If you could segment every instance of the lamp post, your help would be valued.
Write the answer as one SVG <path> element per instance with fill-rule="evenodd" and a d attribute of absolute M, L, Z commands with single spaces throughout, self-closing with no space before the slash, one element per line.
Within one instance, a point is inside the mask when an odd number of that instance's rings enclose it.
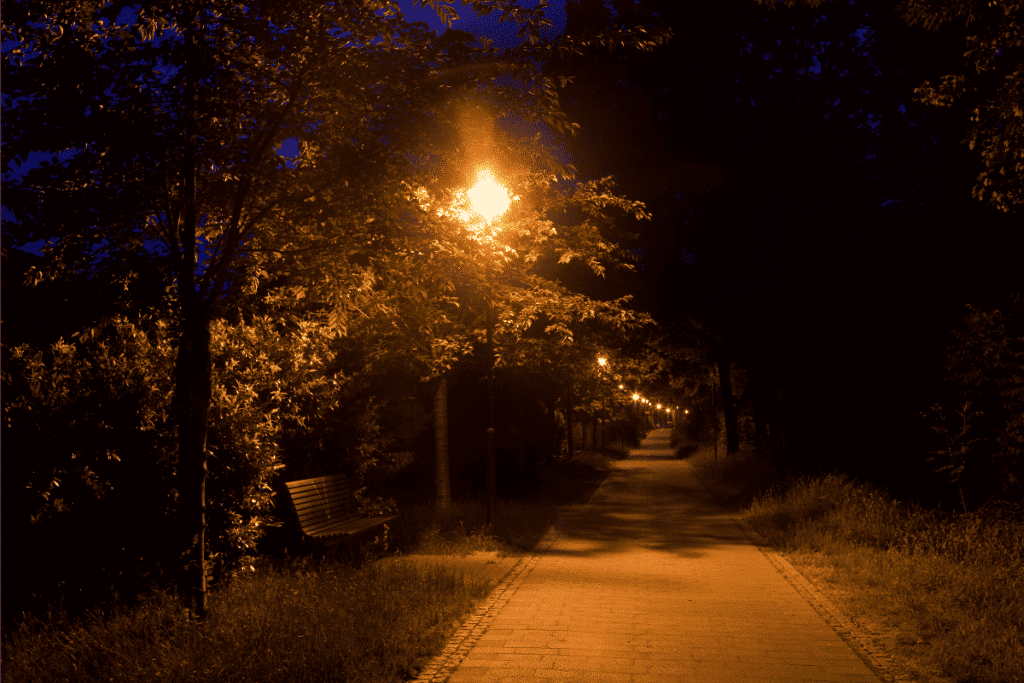
<path fill-rule="evenodd" d="M 494 368 L 496 361 L 493 338 L 495 325 L 493 296 L 488 298 L 486 318 L 486 341 L 488 349 L 488 368 L 486 380 L 487 412 L 485 460 L 487 507 L 487 525 L 492 526 L 495 520 L 496 506 L 496 457 L 494 405 Z M 483 170 L 478 175 L 476 184 L 467 191 L 466 195 L 474 212 L 489 226 L 507 210 L 511 200 L 507 190 L 497 181 L 489 170 Z M 488 275 L 490 280 L 492 263 L 488 262 Z"/>
<path fill-rule="evenodd" d="M 605 448 L 605 431 L 603 423 L 604 421 L 603 414 L 605 403 L 604 397 L 599 385 L 598 389 L 600 400 L 600 413 L 594 418 L 592 438 L 592 445 L 595 450 L 597 449 L 597 434 L 599 430 L 601 434 L 601 448 Z M 597 361 L 599 368 L 599 378 L 601 370 L 607 369 L 608 364 L 608 360 L 607 356 L 599 355 Z"/>

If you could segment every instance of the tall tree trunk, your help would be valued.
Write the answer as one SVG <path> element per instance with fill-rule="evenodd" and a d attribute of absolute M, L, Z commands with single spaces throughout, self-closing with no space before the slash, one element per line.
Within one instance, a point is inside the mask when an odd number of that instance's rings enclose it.
<path fill-rule="evenodd" d="M 175 368 L 175 392 L 178 426 L 178 519 L 183 548 L 180 589 L 189 607 L 202 619 L 207 613 L 205 521 L 206 446 L 211 399 L 212 371 L 210 347 L 209 311 L 202 292 L 197 291 L 197 259 L 196 248 L 198 220 L 196 198 L 197 149 L 198 141 L 196 81 L 197 46 L 194 30 L 194 13 L 187 7 L 185 46 L 185 142 L 182 163 L 182 203 L 177 225 L 179 245 L 178 288 L 182 328 Z"/>
<path fill-rule="evenodd" d="M 435 457 L 436 471 L 435 475 L 436 487 L 436 506 L 438 510 L 445 510 L 451 507 L 450 468 L 448 442 L 448 403 L 447 399 L 448 391 L 447 379 L 442 376 L 434 401 L 433 408 L 435 439 Z"/>
<path fill-rule="evenodd" d="M 552 388 L 549 392 L 549 397 L 547 409 L 548 415 L 548 456 L 553 457 L 557 455 L 557 450 L 560 449 L 560 442 L 556 443 L 557 427 L 557 414 L 556 410 L 557 396 L 557 391 Z"/>
<path fill-rule="evenodd" d="M 571 384 L 567 391 L 567 395 L 565 411 L 565 418 L 567 429 L 567 439 L 568 455 L 570 459 L 574 456 L 574 440 L 572 416 L 573 412 L 573 398 Z"/>
<path fill-rule="evenodd" d="M 718 449 L 718 445 L 719 423 L 716 397 L 715 384 L 713 380 L 710 386 L 712 403 L 712 423 L 714 452 L 714 462 L 717 463 Z"/>
<path fill-rule="evenodd" d="M 730 360 L 726 357 L 717 359 L 721 392 L 723 414 L 725 419 L 727 455 L 739 453 L 738 410 L 732 394 L 730 364 Z"/>
<path fill-rule="evenodd" d="M 753 403 L 753 416 L 755 432 L 755 449 L 757 457 L 764 458 L 768 456 L 768 408 L 769 392 L 763 380 L 763 376 L 759 373 L 752 377 Z"/>
<path fill-rule="evenodd" d="M 206 502 L 205 489 L 207 470 L 206 446 L 211 398 L 211 374 L 209 325 L 202 307 L 183 306 L 184 330 L 180 340 L 176 362 L 176 394 L 179 438 L 178 451 L 178 518 L 184 546 L 181 589 L 187 604 L 201 618 L 206 616 L 207 608 L 205 521 Z M 187 313 L 189 308 L 200 308 Z"/>

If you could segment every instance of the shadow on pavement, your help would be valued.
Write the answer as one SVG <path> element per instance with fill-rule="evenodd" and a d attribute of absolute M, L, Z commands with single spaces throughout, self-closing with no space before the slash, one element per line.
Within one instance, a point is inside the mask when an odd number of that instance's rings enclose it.
<path fill-rule="evenodd" d="M 554 528 L 555 540 L 546 553 L 590 557 L 619 554 L 661 552 L 680 557 L 700 557 L 714 547 L 750 543 L 727 511 L 716 503 L 690 472 L 690 464 L 665 453 L 669 439 L 653 440 L 649 438 L 641 448 L 633 449 L 629 458 L 620 461 L 585 505 L 559 507 L 559 518 Z"/>

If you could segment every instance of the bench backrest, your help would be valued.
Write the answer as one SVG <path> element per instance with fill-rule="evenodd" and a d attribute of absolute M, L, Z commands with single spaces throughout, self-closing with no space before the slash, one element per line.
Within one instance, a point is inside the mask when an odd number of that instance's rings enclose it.
<path fill-rule="evenodd" d="M 334 523 L 361 516 L 346 476 L 343 473 L 310 479 L 300 480 L 286 483 L 302 528 L 306 534 L 313 535 Z"/>

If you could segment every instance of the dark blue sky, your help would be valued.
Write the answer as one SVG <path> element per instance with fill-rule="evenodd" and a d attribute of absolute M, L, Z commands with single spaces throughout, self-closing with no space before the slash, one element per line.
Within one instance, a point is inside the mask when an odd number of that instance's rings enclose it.
<path fill-rule="evenodd" d="M 509 21 L 499 23 L 497 14 L 482 18 L 477 18 L 470 7 L 464 7 L 456 3 L 456 10 L 460 18 L 451 27 L 477 35 L 483 35 L 493 40 L 496 46 L 500 48 L 511 46 L 518 42 L 517 32 L 518 28 L 514 22 Z M 444 27 L 433 8 L 417 8 L 415 0 L 401 0 L 400 4 L 408 21 L 421 21 L 428 24 L 434 31 L 440 33 L 444 31 Z M 550 35 L 557 35 L 564 30 L 566 19 L 565 0 L 549 0 L 548 18 L 553 24 Z M 539 0 L 520 0 L 523 7 L 535 7 Z"/>
<path fill-rule="evenodd" d="M 518 27 L 512 20 L 500 23 L 496 14 L 482 18 L 477 18 L 470 7 L 462 6 L 456 2 L 456 10 L 461 19 L 453 23 L 452 27 L 477 35 L 483 35 L 493 40 L 496 46 L 501 48 L 513 45 L 519 40 L 517 35 Z M 421 21 L 429 25 L 435 32 L 442 33 L 445 27 L 434 10 L 428 7 L 424 8 L 416 6 L 415 0 L 399 0 L 407 21 Z M 566 19 L 565 0 L 551 0 L 547 15 L 553 25 L 549 35 L 557 35 L 564 30 Z M 31 155 L 20 167 L 11 160 L 5 160 L 8 169 L 17 168 L 16 176 L 39 164 L 45 158 L 50 158 L 49 154 L 42 152 Z M 131 11 L 126 9 L 119 18 L 119 21 L 127 22 L 132 20 Z M 522 0 L 521 4 L 525 7 L 535 7 L 539 0 Z"/>

